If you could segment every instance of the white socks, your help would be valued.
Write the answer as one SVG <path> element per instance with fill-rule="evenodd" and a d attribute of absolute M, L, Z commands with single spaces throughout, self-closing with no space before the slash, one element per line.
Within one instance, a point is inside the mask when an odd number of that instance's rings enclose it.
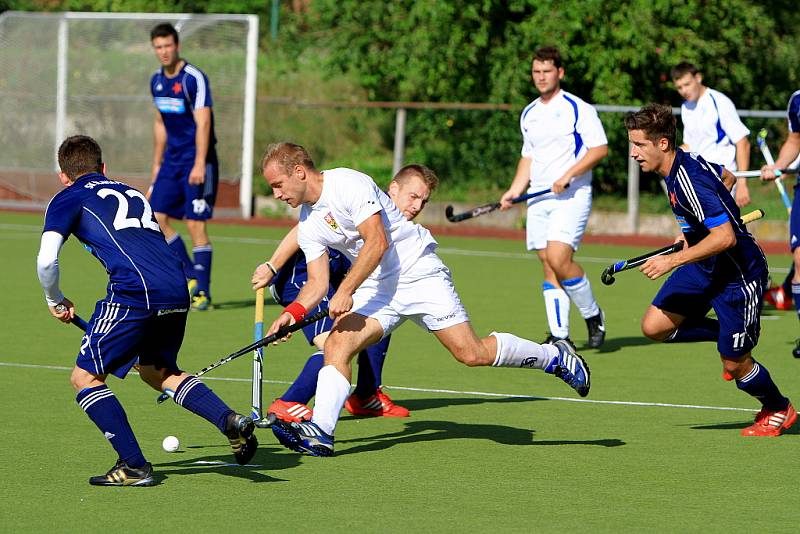
<path fill-rule="evenodd" d="M 599 307 L 593 295 L 588 278 L 584 275 L 583 277 L 569 279 L 561 281 L 562 287 L 571 300 L 575 303 L 584 319 L 596 316 L 600 313 Z"/>
<path fill-rule="evenodd" d="M 539 344 L 508 333 L 491 332 L 496 339 L 497 345 L 496 357 L 492 366 L 499 367 L 520 367 L 540 369 L 544 370 L 553 359 L 560 353 L 555 345 L 545 344 Z"/>
<path fill-rule="evenodd" d="M 570 300 L 565 291 L 546 282 L 543 285 L 543 292 L 549 328 L 552 335 L 559 338 L 566 338 L 569 334 L 569 316 Z"/>
<path fill-rule="evenodd" d="M 332 365 L 325 365 L 319 372 L 312 420 L 319 428 L 329 435 L 333 435 L 342 408 L 350 393 L 351 383 Z"/>

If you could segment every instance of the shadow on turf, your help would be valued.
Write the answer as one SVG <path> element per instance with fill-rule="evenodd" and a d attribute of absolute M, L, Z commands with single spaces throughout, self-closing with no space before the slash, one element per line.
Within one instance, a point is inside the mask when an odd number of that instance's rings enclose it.
<path fill-rule="evenodd" d="M 524 397 L 504 397 L 500 398 L 482 397 L 447 397 L 443 398 L 415 399 L 405 399 L 396 401 L 399 404 L 413 412 L 430 409 L 444 408 L 454 406 L 473 405 L 487 403 L 505 403 L 528 402 L 543 400 L 546 399 L 540 399 Z M 340 418 L 341 420 L 360 419 L 363 417 L 347 415 Z"/>
<path fill-rule="evenodd" d="M 643 336 L 627 337 L 607 337 L 603 345 L 597 349 L 590 349 L 592 350 L 596 350 L 597 353 L 607 353 L 616 352 L 623 348 L 630 347 L 654 344 L 658 343 L 647 338 Z M 584 345 L 578 348 L 580 350 L 591 350 Z"/>
<path fill-rule="evenodd" d="M 357 443 L 364 443 L 344 450 L 337 450 L 336 456 L 358 453 L 384 450 L 396 445 L 423 442 L 456 439 L 479 439 L 493 441 L 498 444 L 507 445 L 588 445 L 607 447 L 616 447 L 626 445 L 624 441 L 617 439 L 579 440 L 560 440 L 534 441 L 534 431 L 529 429 L 521 429 L 502 425 L 480 424 L 466 424 L 447 421 L 432 421 L 414 421 L 406 422 L 404 430 L 371 437 L 348 440 L 338 440 L 336 444 Z"/>
<path fill-rule="evenodd" d="M 300 465 L 302 456 L 293 454 L 278 454 L 286 451 L 281 447 L 276 447 L 271 443 L 266 446 L 262 443 L 268 440 L 267 433 L 258 433 L 259 441 L 259 448 L 249 465 L 258 465 L 258 467 L 231 465 L 235 460 L 231 454 L 225 454 L 194 457 L 169 462 L 153 463 L 155 470 L 154 475 L 159 483 L 172 476 L 179 476 L 212 473 L 246 479 L 259 483 L 270 482 L 282 482 L 286 480 L 267 475 L 261 471 L 274 471 L 296 467 Z M 187 447 L 187 449 L 228 448 L 220 445 L 200 445 Z M 220 463 L 220 465 L 209 464 L 199 465 L 195 462 L 209 462 Z M 170 470 L 161 471 L 162 467 Z"/>

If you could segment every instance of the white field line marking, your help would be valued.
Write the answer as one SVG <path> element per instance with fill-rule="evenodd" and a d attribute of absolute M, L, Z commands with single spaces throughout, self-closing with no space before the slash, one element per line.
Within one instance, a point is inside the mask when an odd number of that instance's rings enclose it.
<path fill-rule="evenodd" d="M 536 257 L 531 253 L 520 253 L 495 251 L 473 250 L 444 247 L 438 247 L 437 252 L 445 255 L 449 254 L 454 255 L 472 257 L 482 257 L 502 259 L 509 259 L 528 260 Z M 221 236 L 214 235 L 213 239 L 218 242 L 253 245 L 277 245 L 281 240 L 256 238 Z M 600 257 L 594 257 L 577 255 L 575 259 L 582 262 L 590 263 L 609 264 L 617 262 L 620 258 Z M 0 224 L 0 229 L 22 230 L 39 233 L 42 229 L 38 226 L 10 224 Z M 781 267 L 770 267 L 770 272 L 785 274 L 789 272 L 789 268 Z M 4 234 L 0 238 L 9 238 L 10 234 Z"/>
<path fill-rule="evenodd" d="M 401 386 L 385 386 L 389 389 L 427 393 L 437 393 L 455 395 L 467 395 L 497 398 L 512 398 L 583 403 L 646 407 L 660 407 L 686 409 L 699 409 L 706 410 L 754 412 L 758 411 L 750 408 L 728 407 L 651 402 L 603 400 L 559 397 L 536 396 L 506 393 L 498 393 L 475 391 L 461 391 L 457 390 L 424 388 Z M 0 366 L 23 368 L 46 369 L 66 371 L 72 371 L 71 367 L 5 362 L 0 362 Z M 252 383 L 252 378 L 209 377 L 204 375 L 203 380 L 209 380 Z M 290 381 L 268 380 L 262 380 L 263 383 L 274 384 L 290 384 Z"/>

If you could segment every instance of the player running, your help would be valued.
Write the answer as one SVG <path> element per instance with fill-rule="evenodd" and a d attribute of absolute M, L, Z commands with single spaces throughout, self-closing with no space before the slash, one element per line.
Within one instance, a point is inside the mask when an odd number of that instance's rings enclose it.
<path fill-rule="evenodd" d="M 151 32 L 151 44 L 162 66 L 151 78 L 150 88 L 155 106 L 153 180 L 149 197 L 157 220 L 171 249 L 181 260 L 192 297 L 192 310 L 208 310 L 211 305 L 210 283 L 212 259 L 212 249 L 205 223 L 212 217 L 217 190 L 219 174 L 210 85 L 206 76 L 200 69 L 181 58 L 178 33 L 171 24 L 165 23 L 154 27 Z M 171 225 L 171 219 L 185 219 L 193 245 L 193 261 L 189 256 L 181 237 Z"/>
<path fill-rule="evenodd" d="M 356 387 L 343 406 L 353 415 L 396 417 L 407 417 L 410 411 L 396 404 L 382 390 L 382 370 L 391 338 L 389 334 L 379 342 L 361 351 L 358 358 L 358 375 Z M 281 242 L 269 260 L 257 268 L 252 278 L 253 290 L 269 285 L 275 300 L 284 307 L 294 301 L 308 277 L 305 258 L 297 242 L 297 227 L 294 227 Z M 326 318 L 303 329 L 310 344 L 319 350 L 310 356 L 302 371 L 285 393 L 271 404 L 267 411 L 283 421 L 299 422 L 311 419 L 312 411 L 307 405 L 315 393 L 318 373 L 323 366 L 323 346 L 333 323 L 332 319 Z M 431 194 L 438 184 L 438 178 L 432 170 L 422 165 L 407 165 L 398 172 L 389 184 L 388 191 L 389 197 L 408 220 L 413 220 L 424 208 Z M 313 312 L 325 309 L 352 264 L 342 253 L 328 247 L 330 266 L 330 282 L 327 295 Z"/>
<path fill-rule="evenodd" d="M 109 274 L 107 296 L 98 302 L 86 330 L 71 378 L 78 403 L 116 451 L 119 459 L 106 474 L 89 478 L 89 484 L 105 486 L 148 486 L 156 484 L 151 464 L 147 462 L 130 426 L 122 406 L 105 382 L 109 373 L 123 379 L 138 359 L 140 378 L 156 390 L 173 393 L 175 402 L 212 423 L 228 437 L 237 462 L 244 465 L 254 456 L 257 446 L 252 420 L 233 411 L 198 379 L 181 371 L 177 364 L 177 357 L 183 338 L 189 303 L 189 298 L 180 263 L 167 245 L 144 195 L 124 183 L 106 178 L 100 146 L 88 136 L 72 136 L 63 141 L 58 151 L 59 177 L 65 189 L 55 195 L 48 205 L 37 263 L 38 274 L 51 314 L 63 322 L 70 322 L 75 315 L 73 303 L 59 290 L 59 252 L 65 240 L 72 234 L 100 261 Z"/>
<path fill-rule="evenodd" d="M 318 374 L 314 413 L 311 422 L 295 423 L 275 422 L 272 428 L 283 445 L 295 451 L 317 456 L 332 456 L 334 447 L 333 434 L 341 409 L 350 393 L 350 361 L 353 355 L 389 334 L 407 319 L 432 332 L 457 360 L 467 365 L 541 369 L 563 380 L 584 397 L 590 392 L 590 371 L 583 360 L 565 340 L 544 346 L 504 332 L 495 332 L 481 339 L 475 334 L 453 285 L 449 271 L 435 253 L 437 244 L 428 230 L 407 220 L 384 192 L 365 174 L 346 168 L 318 171 L 304 147 L 289 143 L 279 143 L 268 146 L 262 161 L 263 173 L 276 198 L 301 209 L 297 240 L 307 260 L 308 280 L 295 299 L 270 327 L 270 335 L 281 327 L 300 320 L 324 298 L 328 290 L 330 270 L 327 249 L 331 247 L 345 254 L 352 263 L 352 267 L 329 302 L 329 311 L 334 323 L 324 346 L 325 365 Z"/>
<path fill-rule="evenodd" d="M 543 292 L 550 333 L 544 343 L 569 338 L 569 314 L 570 300 L 575 303 L 587 324 L 589 348 L 602 346 L 606 335 L 604 315 L 595 298 L 584 270 L 573 258 L 581 240 L 591 211 L 592 191 L 591 187 L 592 169 L 608 154 L 607 139 L 595 109 L 576 96 L 561 89 L 560 82 L 564 75 L 560 53 L 555 47 L 542 47 L 535 52 L 532 64 L 531 78 L 541 96 L 524 108 L 520 120 L 523 142 L 522 151 L 513 182 L 500 199 L 502 210 L 512 207 L 511 200 L 523 194 L 550 188 L 554 192 L 528 201 L 527 222 L 527 249 L 536 251 L 544 271 Z"/>
<path fill-rule="evenodd" d="M 759 400 L 763 404 L 753 424 L 740 432 L 745 436 L 777 436 L 794 424 L 798 415 L 789 400 L 783 396 L 763 365 L 753 359 L 751 352 L 758 342 L 763 295 L 768 283 L 768 268 L 764 254 L 741 220 L 739 209 L 729 191 L 735 180 L 731 172 L 716 164 L 676 147 L 676 122 L 670 107 L 652 104 L 624 117 L 631 148 L 630 154 L 645 172 L 655 172 L 665 178 L 670 203 L 688 247 L 677 253 L 651 258 L 639 269 L 653 281 L 676 268 L 663 285 L 642 318 L 642 331 L 649 339 L 666 342 L 716 341 L 725 373 L 735 380 L 738 388 Z M 712 307 L 719 319 L 705 317 Z"/>

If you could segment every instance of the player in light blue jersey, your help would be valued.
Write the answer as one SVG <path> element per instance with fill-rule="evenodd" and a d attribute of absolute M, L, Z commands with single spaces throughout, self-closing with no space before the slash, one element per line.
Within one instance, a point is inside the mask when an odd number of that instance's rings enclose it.
<path fill-rule="evenodd" d="M 200 69 L 181 58 L 178 33 L 170 23 L 156 25 L 151 32 L 151 43 L 162 66 L 151 78 L 150 87 L 155 106 L 153 180 L 149 197 L 159 224 L 170 247 L 181 260 L 193 299 L 192 308 L 196 310 L 207 310 L 211 305 L 210 281 L 212 260 L 212 249 L 205 222 L 212 217 L 217 190 L 219 174 L 210 85 L 206 76 Z M 193 261 L 189 256 L 180 236 L 170 223 L 171 219 L 185 219 L 193 245 Z"/>
<path fill-rule="evenodd" d="M 788 275 L 782 285 L 768 290 L 767 300 L 777 307 L 779 302 L 793 303 L 800 319 L 800 265 L 800 180 L 795 185 L 790 220 L 790 247 L 793 257 L 793 262 Z M 800 154 L 800 89 L 792 94 L 790 98 L 787 111 L 788 125 L 788 137 L 781 147 L 777 160 L 772 165 L 763 166 L 762 171 L 762 180 L 776 180 L 775 170 L 789 167 Z M 800 340 L 799 338 L 793 351 L 793 356 L 800 359 Z M 789 306 L 779 308 L 784 310 Z"/>
<path fill-rule="evenodd" d="M 87 136 L 72 136 L 63 142 L 58 151 L 59 178 L 65 187 L 48 205 L 37 263 L 38 274 L 51 314 L 63 322 L 69 322 L 76 316 L 73 304 L 59 289 L 59 252 L 65 240 L 72 234 L 100 261 L 109 275 L 106 297 L 98 302 L 86 330 L 71 378 L 78 403 L 116 451 L 119 460 L 106 474 L 89 478 L 89 484 L 107 486 L 148 486 L 156 483 L 151 464 L 147 462 L 128 422 L 124 409 L 105 382 L 109 373 L 123 379 L 138 359 L 140 378 L 156 390 L 172 393 L 176 403 L 209 421 L 228 437 L 237 462 L 244 465 L 254 456 L 257 447 L 253 421 L 236 413 L 195 377 L 181 371 L 177 363 L 177 356 L 183 339 L 189 303 L 189 297 L 179 260 L 167 245 L 144 195 L 126 184 L 106 177 L 100 146 Z"/>
<path fill-rule="evenodd" d="M 708 162 L 698 155 L 676 148 L 676 121 L 669 106 L 651 104 L 625 118 L 633 158 L 638 161 L 643 171 L 656 173 L 665 178 L 670 204 L 682 231 L 682 239 L 687 246 L 678 253 L 651 258 L 639 268 L 649 278 L 654 280 L 675 269 L 660 289 L 642 320 L 642 331 L 650 339 L 667 342 L 716 341 L 724 372 L 735 380 L 737 387 L 757 399 L 762 405 L 754 423 L 740 432 L 745 436 L 777 436 L 796 422 L 797 414 L 789 400 L 780 392 L 765 366 L 751 356 L 760 336 L 760 318 L 769 270 L 764 254 L 741 220 L 740 211 L 730 191 L 735 181 L 734 175 L 719 165 Z M 717 320 L 706 316 L 711 308 L 716 312 Z"/>

